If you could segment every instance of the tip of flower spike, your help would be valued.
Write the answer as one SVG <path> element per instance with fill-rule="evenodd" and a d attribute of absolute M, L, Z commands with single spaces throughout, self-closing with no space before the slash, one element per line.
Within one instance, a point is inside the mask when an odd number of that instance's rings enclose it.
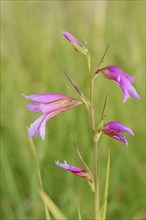
<path fill-rule="evenodd" d="M 80 43 L 71 33 L 64 31 L 62 31 L 63 36 L 72 43 L 76 43 L 80 45 Z"/>
<path fill-rule="evenodd" d="M 63 36 L 69 41 L 70 41 L 70 42 L 73 46 L 75 50 L 81 53 L 86 56 L 88 56 L 88 49 L 81 44 L 80 41 L 77 40 L 71 33 L 64 31 L 62 31 Z"/>

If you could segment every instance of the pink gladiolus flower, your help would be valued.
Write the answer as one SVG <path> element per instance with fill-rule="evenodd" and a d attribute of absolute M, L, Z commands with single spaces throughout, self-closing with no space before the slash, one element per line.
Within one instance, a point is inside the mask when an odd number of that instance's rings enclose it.
<path fill-rule="evenodd" d="M 65 163 L 62 163 L 58 161 L 54 162 L 56 163 L 56 165 L 64 169 L 68 170 L 73 173 L 73 174 L 78 176 L 81 177 L 85 178 L 89 178 L 89 173 L 87 173 L 87 171 L 85 169 L 77 167 L 70 165 L 65 161 L 63 162 Z"/>
<path fill-rule="evenodd" d="M 120 87 L 124 95 L 123 102 L 125 103 L 130 96 L 131 96 L 139 101 L 140 97 L 135 89 L 132 84 L 135 80 L 133 77 L 125 73 L 117 66 L 108 66 L 101 69 L 100 69 L 95 73 L 100 73 L 105 77 L 108 79 L 110 79 L 117 83 Z"/>
<path fill-rule="evenodd" d="M 68 32 L 64 32 L 64 30 L 62 33 L 67 40 L 70 41 L 73 46 L 75 50 L 80 52 L 86 56 L 87 56 L 88 52 L 87 48 L 84 47 L 73 35 Z"/>
<path fill-rule="evenodd" d="M 134 136 L 134 134 L 132 130 L 119 122 L 113 121 L 111 122 L 109 122 L 103 125 L 103 127 L 101 129 L 102 132 L 107 135 L 120 141 L 127 145 L 128 145 L 128 143 L 126 139 L 127 138 L 123 136 L 119 133 L 121 132 L 125 132 L 130 134 Z"/>
<path fill-rule="evenodd" d="M 35 101 L 26 105 L 26 106 L 30 111 L 35 112 L 42 112 L 42 116 L 39 117 L 35 122 L 31 124 L 28 130 L 28 136 L 30 137 L 34 136 L 35 138 L 38 134 L 38 132 L 44 141 L 45 137 L 45 130 L 46 122 L 53 117 L 58 114 L 64 111 L 72 108 L 80 104 L 82 104 L 82 102 L 78 100 L 72 98 L 61 94 L 36 94 L 28 96 L 22 94 L 23 97 L 33 101 Z"/>

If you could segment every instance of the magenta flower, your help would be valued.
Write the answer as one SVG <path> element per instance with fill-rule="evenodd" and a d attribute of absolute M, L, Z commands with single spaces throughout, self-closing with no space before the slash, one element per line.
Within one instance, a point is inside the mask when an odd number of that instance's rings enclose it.
<path fill-rule="evenodd" d="M 39 117 L 35 122 L 31 124 L 28 130 L 28 136 L 30 137 L 34 136 L 35 138 L 38 134 L 38 132 L 44 141 L 45 137 L 45 130 L 46 122 L 53 117 L 58 114 L 64 111 L 74 107 L 80 104 L 82 104 L 82 102 L 78 100 L 72 98 L 61 94 L 36 94 L 28 96 L 22 94 L 23 97 L 33 101 L 35 101 L 26 105 L 29 110 L 33 112 L 42 112 L 42 116 Z"/>
<path fill-rule="evenodd" d="M 103 125 L 103 127 L 101 129 L 102 132 L 107 135 L 120 141 L 127 145 L 128 145 L 128 143 L 126 139 L 127 138 L 123 136 L 119 133 L 121 132 L 125 132 L 130 134 L 134 136 L 134 134 L 132 130 L 119 122 L 113 121 L 111 122 L 109 122 Z"/>
<path fill-rule="evenodd" d="M 73 35 L 68 32 L 64 32 L 64 30 L 62 33 L 67 40 L 70 41 L 73 46 L 75 50 L 80 52 L 86 56 L 87 56 L 88 52 L 87 48 L 84 47 Z"/>
<path fill-rule="evenodd" d="M 62 163 L 58 161 L 54 162 L 56 163 L 56 165 L 64 169 L 68 170 L 73 173 L 73 174 L 83 178 L 89 178 L 89 173 L 87 173 L 87 171 L 85 169 L 77 167 L 70 165 L 65 161 L 63 162 L 65 163 Z"/>
<path fill-rule="evenodd" d="M 125 73 L 117 66 L 108 66 L 101 69 L 100 69 L 95 73 L 100 73 L 105 77 L 108 79 L 110 79 L 117 83 L 120 87 L 124 95 L 123 102 L 125 103 L 130 96 L 131 96 L 136 99 L 139 100 L 140 98 L 137 92 L 133 86 L 132 83 L 136 80 L 133 77 Z"/>

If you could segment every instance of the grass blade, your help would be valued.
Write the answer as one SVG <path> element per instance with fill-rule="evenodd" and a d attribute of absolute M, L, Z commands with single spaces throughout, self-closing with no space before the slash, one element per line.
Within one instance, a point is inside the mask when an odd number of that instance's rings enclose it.
<path fill-rule="evenodd" d="M 40 196 L 42 200 L 47 206 L 49 210 L 52 214 L 56 220 L 67 220 L 67 219 L 56 205 L 49 196 L 44 193 L 43 190 L 39 189 L 39 191 L 38 191 Z"/>
<path fill-rule="evenodd" d="M 80 208 L 78 205 L 78 219 L 81 220 L 82 220 Z"/>
<path fill-rule="evenodd" d="M 94 190 L 95 187 L 94 186 L 94 180 L 93 175 L 87 164 L 85 163 L 84 159 L 83 159 L 78 147 L 77 146 L 72 136 L 71 135 L 72 142 L 78 156 L 82 164 L 85 168 L 89 174 L 90 178 L 91 179 L 88 179 L 89 184 L 93 192 L 94 192 L 95 188 Z"/>

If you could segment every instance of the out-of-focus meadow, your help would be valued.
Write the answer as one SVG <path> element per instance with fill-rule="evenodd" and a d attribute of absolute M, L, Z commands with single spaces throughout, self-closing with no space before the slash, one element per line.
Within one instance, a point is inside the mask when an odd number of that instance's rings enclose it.
<path fill-rule="evenodd" d="M 134 137 L 127 135 L 129 144 L 128 148 L 118 141 L 103 135 L 100 141 L 98 150 L 101 170 L 100 174 L 101 194 L 103 190 L 108 149 L 111 153 L 111 165 L 107 219 L 132 219 L 136 220 L 145 219 L 145 153 L 144 148 L 145 134 L 144 89 L 145 81 L 145 63 L 144 16 L 144 1 L 6 1 L 2 0 L 1 6 L 1 120 L 1 205 L 1 219 L 45 219 L 43 204 L 38 194 L 39 185 L 34 160 L 27 137 L 26 122 L 30 125 L 40 114 L 29 112 L 24 105 L 28 102 L 21 95 L 22 91 L 26 95 L 38 93 L 61 93 L 77 98 L 75 94 L 68 88 L 69 84 L 63 73 L 63 69 L 67 69 L 74 80 L 85 93 L 89 97 L 89 79 L 86 60 L 84 56 L 76 52 L 62 35 L 61 30 L 72 32 L 82 43 L 86 39 L 88 47 L 92 54 L 92 70 L 95 71 L 98 62 L 109 43 L 110 47 L 103 65 L 117 65 L 137 79 L 134 84 L 141 97 L 140 101 L 130 98 L 126 104 L 122 104 L 122 92 L 116 84 L 101 77 L 97 77 L 95 84 L 95 105 L 97 120 L 101 112 L 105 97 L 108 90 L 109 98 L 106 111 L 107 115 L 106 121 L 119 121 L 131 128 L 136 133 Z M 47 122 L 45 142 L 39 136 L 34 140 L 37 150 L 44 188 L 45 192 L 51 197 L 69 219 L 77 219 L 77 210 L 79 205 L 84 219 L 92 219 L 92 194 L 85 179 L 79 178 L 64 170 L 58 168 L 55 164 L 55 160 L 67 160 L 70 164 L 81 166 L 80 162 L 72 145 L 70 134 L 74 137 L 85 161 L 93 168 L 93 148 L 88 115 L 84 106 L 79 106 L 71 110 L 64 112 Z"/>

